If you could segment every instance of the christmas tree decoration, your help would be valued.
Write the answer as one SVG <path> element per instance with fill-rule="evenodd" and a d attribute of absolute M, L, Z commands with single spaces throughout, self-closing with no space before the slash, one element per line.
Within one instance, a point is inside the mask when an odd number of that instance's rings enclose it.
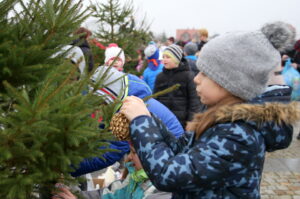
<path fill-rule="evenodd" d="M 126 141 L 130 140 L 130 131 L 129 126 L 130 122 L 126 117 L 125 115 L 119 112 L 120 113 L 116 113 L 111 119 L 109 130 L 111 130 L 113 135 L 119 140 Z M 175 90 L 179 88 L 181 86 L 178 84 L 176 84 L 171 87 L 156 93 L 150 96 L 148 96 L 143 99 L 143 101 L 147 101 L 148 99 L 157 97 L 158 96 L 166 94 Z"/>

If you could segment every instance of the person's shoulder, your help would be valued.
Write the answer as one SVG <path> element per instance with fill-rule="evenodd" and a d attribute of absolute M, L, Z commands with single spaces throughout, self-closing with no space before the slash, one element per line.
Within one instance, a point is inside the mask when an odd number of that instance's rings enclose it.
<path fill-rule="evenodd" d="M 217 124 L 210 128 L 208 131 L 211 136 L 217 136 L 221 139 L 225 139 L 230 141 L 231 142 L 239 142 L 244 144 L 245 146 L 255 142 L 256 137 L 255 139 L 254 131 L 255 131 L 254 127 L 246 122 L 241 120 L 242 121 L 229 122 Z"/>
<path fill-rule="evenodd" d="M 159 78 L 164 78 L 164 74 L 165 75 L 161 70 L 161 72 L 157 74 L 156 79 Z"/>
<path fill-rule="evenodd" d="M 194 74 L 192 70 L 186 70 L 182 71 L 179 71 L 178 73 L 182 79 L 183 79 L 187 82 L 193 81 L 194 78 Z"/>

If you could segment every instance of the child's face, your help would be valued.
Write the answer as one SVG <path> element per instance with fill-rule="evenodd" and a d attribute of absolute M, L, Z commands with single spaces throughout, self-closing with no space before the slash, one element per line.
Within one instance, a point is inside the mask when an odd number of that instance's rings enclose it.
<path fill-rule="evenodd" d="M 163 57 L 163 61 L 162 59 L 165 68 L 167 69 L 171 69 L 179 67 L 178 66 L 178 64 L 174 62 L 172 58 L 168 55 L 164 54 Z"/>
<path fill-rule="evenodd" d="M 130 148 L 130 152 L 128 156 L 128 160 L 132 162 L 134 167 L 135 167 L 136 171 L 141 170 L 139 169 L 143 169 L 142 165 L 138 156 L 135 150 L 131 145 Z"/>
<path fill-rule="evenodd" d="M 117 58 L 112 66 L 114 67 L 119 71 L 123 71 L 123 64 L 122 60 L 118 59 Z M 106 64 L 106 65 L 111 66 L 112 62 L 113 64 L 114 59 L 110 59 Z"/>
<path fill-rule="evenodd" d="M 201 102 L 206 105 L 211 106 L 215 105 L 217 103 L 228 96 L 231 95 L 228 91 L 220 86 L 204 74 L 205 73 L 200 72 L 196 75 L 198 76 L 195 76 L 194 81 L 196 85 L 196 90 L 198 95 L 201 99 Z"/>

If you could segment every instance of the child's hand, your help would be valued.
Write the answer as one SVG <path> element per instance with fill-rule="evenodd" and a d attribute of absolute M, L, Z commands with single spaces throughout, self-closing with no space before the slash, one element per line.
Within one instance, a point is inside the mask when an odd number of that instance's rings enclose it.
<path fill-rule="evenodd" d="M 120 110 L 120 112 L 124 114 L 127 118 L 130 122 L 131 121 L 135 118 L 141 115 L 146 115 L 151 116 L 151 115 L 143 101 L 143 100 L 137 97 L 133 96 L 128 96 L 130 97 L 126 97 Z"/>
<path fill-rule="evenodd" d="M 77 197 L 71 193 L 67 187 L 61 184 L 57 183 L 56 186 L 60 191 L 59 192 L 54 194 L 51 199 L 77 199 Z"/>

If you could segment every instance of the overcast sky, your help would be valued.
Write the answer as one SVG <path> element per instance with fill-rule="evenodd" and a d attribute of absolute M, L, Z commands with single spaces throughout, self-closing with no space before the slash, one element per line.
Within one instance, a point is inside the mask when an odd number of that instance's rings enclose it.
<path fill-rule="evenodd" d="M 207 28 L 210 34 L 221 34 L 226 32 L 235 31 L 255 30 L 261 27 L 264 23 L 274 21 L 281 20 L 292 24 L 297 30 L 298 37 L 300 37 L 300 0 L 133 0 L 134 6 L 137 11 L 136 17 L 140 18 L 145 15 L 148 22 L 151 23 L 151 30 L 155 33 L 160 33 L 165 32 L 169 36 L 175 36 L 176 32 L 176 29 L 198 28 Z M 93 22 L 89 21 L 85 25 L 92 29 Z M 127 0 L 120 0 L 121 2 L 125 2 Z M 102 2 L 105 0 L 97 0 Z"/>

